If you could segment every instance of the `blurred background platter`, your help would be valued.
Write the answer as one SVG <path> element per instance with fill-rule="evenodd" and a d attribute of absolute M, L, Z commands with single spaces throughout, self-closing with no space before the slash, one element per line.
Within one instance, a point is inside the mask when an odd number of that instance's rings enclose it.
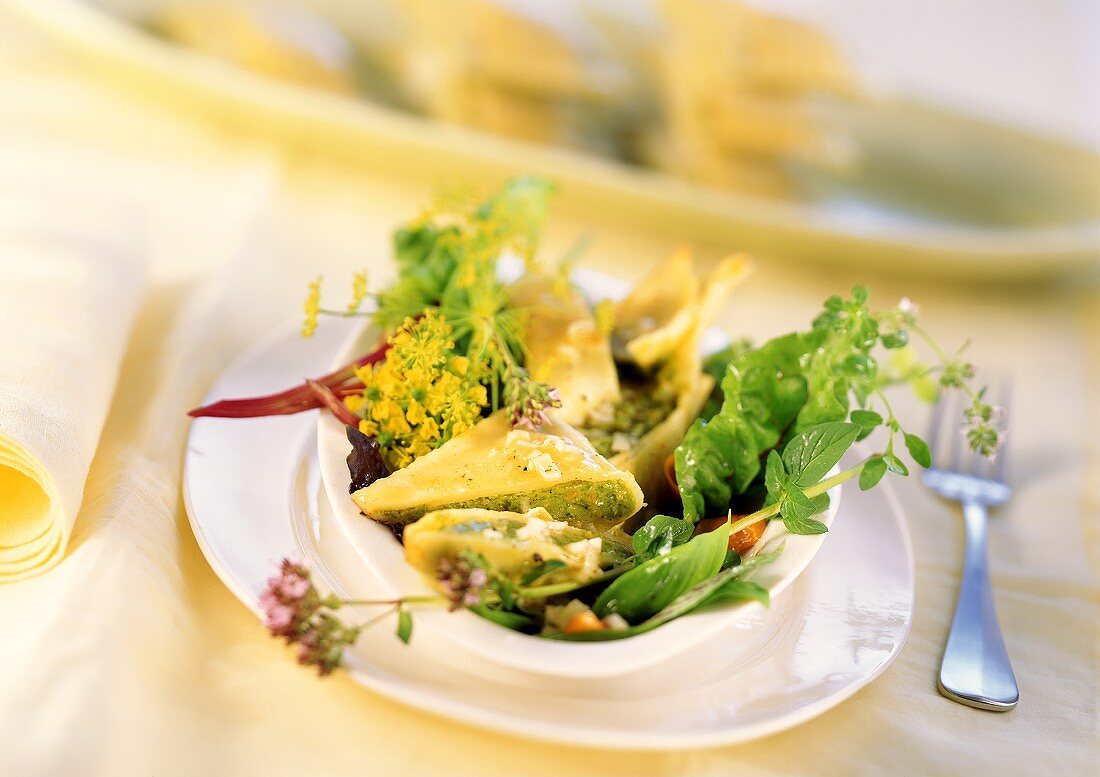
<path fill-rule="evenodd" d="M 217 3 L 174 0 L 20 0 L 13 7 L 89 67 L 151 100 L 170 102 L 224 126 L 359 167 L 433 185 L 457 182 L 481 186 L 518 172 L 546 174 L 562 185 L 558 208 L 689 240 L 789 258 L 867 266 L 901 273 L 1023 279 L 1095 267 L 1100 250 L 1100 148 L 1088 92 L 1074 90 L 1088 68 L 1072 58 L 1044 58 L 1048 81 L 1030 85 L 1047 103 L 1026 101 L 1028 84 L 1011 82 L 1034 66 L 1011 67 L 1009 50 L 1034 58 L 1002 30 L 991 30 L 989 52 L 951 46 L 952 27 L 992 18 L 1027 29 L 1026 19 L 976 14 L 940 2 L 907 12 L 895 9 L 892 26 L 870 5 L 864 32 L 845 13 L 847 28 L 833 29 L 814 17 L 815 3 L 679 0 L 645 3 L 592 0 L 545 5 L 519 0 L 392 0 Z M 953 78 L 954 59 L 982 58 L 1007 84 Z M 986 92 L 1009 95 L 998 104 L 982 104 Z M 919 76 L 947 86 L 931 95 Z M 916 13 L 939 18 L 922 29 Z"/>

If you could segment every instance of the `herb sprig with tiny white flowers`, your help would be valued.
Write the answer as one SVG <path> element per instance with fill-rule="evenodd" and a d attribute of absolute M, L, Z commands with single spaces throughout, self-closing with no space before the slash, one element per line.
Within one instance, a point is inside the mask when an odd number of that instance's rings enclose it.
<path fill-rule="evenodd" d="M 856 285 L 850 298 L 829 297 L 809 332 L 788 334 L 731 356 L 721 383 L 723 406 L 708 420 L 698 419 L 675 452 L 677 482 L 687 519 L 697 521 L 709 511 L 724 513 L 736 497 L 758 482 L 768 494 L 763 507 L 731 524 L 732 532 L 778 515 L 793 534 L 824 533 L 826 526 L 812 517 L 827 507 L 827 490 L 857 476 L 862 490 L 874 487 L 887 471 L 907 476 L 909 468 L 899 454 L 899 439 L 912 461 L 925 468 L 931 465 L 931 451 L 922 438 L 903 427 L 884 389 L 901 381 L 918 387 L 935 377 L 938 390 L 962 390 L 969 396 L 967 439 L 972 448 L 986 456 L 994 455 L 999 441 L 996 409 L 984 401 L 985 389 L 971 386 L 975 369 L 963 357 L 966 346 L 950 357 L 918 323 L 916 306 L 904 299 L 894 308 L 879 312 L 868 307 L 869 289 Z M 915 364 L 910 352 L 901 373 L 881 368 L 875 350 L 898 351 L 908 348 L 913 334 L 929 345 L 938 361 L 930 365 Z M 825 478 L 851 445 L 879 429 L 887 431 L 884 447 L 852 467 Z"/>

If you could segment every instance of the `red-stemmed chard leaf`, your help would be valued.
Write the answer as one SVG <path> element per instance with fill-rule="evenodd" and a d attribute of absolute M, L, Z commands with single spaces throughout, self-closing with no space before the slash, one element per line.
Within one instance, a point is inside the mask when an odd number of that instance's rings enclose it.
<path fill-rule="evenodd" d="M 359 418 L 347 408 L 343 401 L 336 396 L 330 388 L 313 380 L 306 380 L 308 386 L 322 404 L 326 408 L 339 420 L 347 426 L 358 426 Z"/>
<path fill-rule="evenodd" d="M 251 418 L 264 416 L 293 414 L 322 407 L 324 403 L 320 395 L 307 382 L 281 392 L 257 397 L 223 400 L 189 411 L 188 415 L 194 417 Z M 314 380 L 318 384 L 327 388 L 338 398 L 361 391 L 364 385 L 355 378 L 355 370 L 359 367 L 377 362 L 383 359 L 390 345 L 386 341 L 376 349 L 357 360 L 333 372 Z"/>

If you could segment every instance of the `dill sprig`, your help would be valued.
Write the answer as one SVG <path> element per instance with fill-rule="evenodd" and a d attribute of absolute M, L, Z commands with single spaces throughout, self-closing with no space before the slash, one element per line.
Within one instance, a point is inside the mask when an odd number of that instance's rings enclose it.
<path fill-rule="evenodd" d="M 545 422 L 545 409 L 559 405 L 555 389 L 531 378 L 524 367 L 525 349 L 522 337 L 527 311 L 512 305 L 508 288 L 498 275 L 498 261 L 507 254 L 521 258 L 529 269 L 535 266 L 540 233 L 546 216 L 552 186 L 538 178 L 517 178 L 507 183 L 497 194 L 480 203 L 461 190 L 440 193 L 417 218 L 397 231 L 394 240 L 398 279 L 380 292 L 370 293 L 365 272 L 353 276 L 351 302 L 342 310 L 323 308 L 320 303 L 320 277 L 311 284 L 305 307 L 304 335 L 313 334 L 319 315 L 371 317 L 383 332 L 398 333 L 411 322 L 430 315 L 447 326 L 449 355 L 465 358 L 470 376 L 487 390 L 487 410 L 508 409 L 515 425 L 537 427 Z M 361 401 L 350 400 L 358 412 L 370 415 L 364 403 L 379 392 L 368 385 Z M 370 310 L 363 308 L 367 298 L 377 302 Z"/>

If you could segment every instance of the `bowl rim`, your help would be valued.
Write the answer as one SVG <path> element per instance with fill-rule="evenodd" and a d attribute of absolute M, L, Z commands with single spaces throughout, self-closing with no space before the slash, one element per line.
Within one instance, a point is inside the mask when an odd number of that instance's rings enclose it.
<path fill-rule="evenodd" d="M 686 615 L 651 631 L 618 640 L 585 643 L 551 640 L 508 630 L 468 612 L 423 611 L 417 614 L 417 628 L 486 659 L 515 670 L 570 677 L 608 677 L 636 671 L 679 654 L 719 631 L 734 626 L 764 606 L 756 602 L 741 602 Z M 342 423 L 330 414 L 319 414 L 317 434 L 318 455 L 324 487 L 344 536 L 356 553 L 394 596 L 436 593 L 405 560 L 403 550 L 385 525 L 366 519 L 348 496 L 348 476 L 344 459 L 350 448 Z M 791 535 L 779 521 L 771 521 L 756 548 L 774 548 L 781 540 L 786 546 L 783 554 L 774 564 L 757 571 L 754 579 L 769 589 L 772 598 L 782 594 L 812 562 L 826 535 Z M 376 330 L 368 321 L 350 331 L 333 360 L 334 367 L 341 367 L 363 353 L 364 343 Z M 574 274 L 582 290 L 614 296 L 625 291 L 625 283 L 600 273 L 578 271 Z M 841 485 L 829 490 L 830 508 L 819 518 L 829 527 L 837 514 L 841 499 Z M 710 330 L 703 345 L 703 351 L 728 343 L 728 338 L 718 330 Z"/>

